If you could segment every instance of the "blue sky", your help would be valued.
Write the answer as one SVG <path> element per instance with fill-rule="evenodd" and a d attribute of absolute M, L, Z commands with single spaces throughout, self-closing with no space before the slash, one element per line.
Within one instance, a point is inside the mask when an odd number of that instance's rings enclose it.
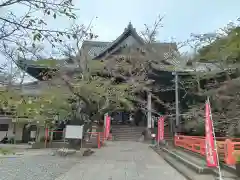
<path fill-rule="evenodd" d="M 144 24 L 152 24 L 156 18 L 158 14 L 165 15 L 164 26 L 159 33 L 158 40 L 163 41 L 168 40 L 174 36 L 178 41 L 182 41 L 188 39 L 191 33 L 202 33 L 211 32 L 227 24 L 230 20 L 235 21 L 240 15 L 239 9 L 240 5 L 240 0 L 231 0 L 231 2 L 226 0 L 152 0 L 147 1 L 141 0 L 86 0 L 84 1 L 75 1 L 78 8 L 80 8 L 79 15 L 81 21 L 87 23 L 94 16 L 99 17 L 94 22 L 94 30 L 99 36 L 99 40 L 107 41 L 115 39 L 124 29 L 130 20 L 134 27 L 139 31 L 144 29 Z"/>
<path fill-rule="evenodd" d="M 77 23 L 88 25 L 93 18 L 97 16 L 98 18 L 93 20 L 93 31 L 100 37 L 96 40 L 103 41 L 111 41 L 117 38 L 124 30 L 130 21 L 138 32 L 144 30 L 144 24 L 152 25 L 156 19 L 158 15 L 165 16 L 163 23 L 164 27 L 160 29 L 157 39 L 160 41 L 170 41 L 173 36 L 178 41 L 184 41 L 189 39 L 191 33 L 196 33 L 194 34 L 212 32 L 225 25 L 230 21 L 235 21 L 240 15 L 239 6 L 240 8 L 240 0 L 231 0 L 231 2 L 226 0 L 169 0 L 150 0 L 148 1 L 142 0 L 73 0 L 73 1 L 77 8 L 80 9 L 77 13 L 78 19 Z M 63 29 L 69 27 L 71 23 L 67 18 L 57 18 L 57 21 L 51 17 L 44 17 L 51 29 Z M 18 14 L 22 14 L 24 12 L 24 8 L 19 8 L 19 4 L 12 8 L 12 11 Z"/>
<path fill-rule="evenodd" d="M 160 41 L 170 41 L 171 37 L 175 37 L 176 41 L 183 41 L 188 39 L 191 33 L 205 33 L 212 32 L 225 25 L 230 21 L 235 21 L 240 15 L 239 6 L 240 8 L 240 0 L 231 0 L 231 2 L 226 0 L 151 0 L 73 0 L 79 10 L 77 14 L 79 17 L 78 23 L 83 23 L 87 25 L 93 17 L 99 17 L 93 21 L 93 31 L 100 37 L 96 40 L 103 41 L 112 41 L 120 35 L 131 20 L 131 22 L 138 32 L 144 30 L 144 24 L 152 24 L 159 14 L 165 16 L 163 23 L 164 27 L 160 29 L 159 34 L 157 39 Z M 58 29 L 62 29 L 70 25 L 70 21 L 62 18 L 58 18 L 54 21 L 52 17 L 48 17 L 47 20 L 52 28 Z M 14 7 L 14 12 L 18 12 L 20 13 L 24 11 L 19 11 L 20 7 Z"/>

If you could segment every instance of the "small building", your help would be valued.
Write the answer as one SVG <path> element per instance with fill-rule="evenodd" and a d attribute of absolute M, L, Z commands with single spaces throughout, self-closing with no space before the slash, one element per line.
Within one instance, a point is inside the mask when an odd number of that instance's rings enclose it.
<path fill-rule="evenodd" d="M 5 116 L 7 115 L 3 116 L 0 116 L 0 140 L 2 140 L 6 135 L 9 139 L 13 138 L 16 143 L 27 143 L 30 141 L 40 141 L 40 139 L 44 137 L 44 127 L 37 124 L 29 124 L 29 119 L 25 118 L 20 118 L 19 117 L 18 122 L 10 116 Z"/>
<path fill-rule="evenodd" d="M 12 113 L 8 111 L 10 110 L 0 109 L 0 141 L 6 136 L 9 138 L 14 138 L 15 142 L 18 143 L 27 143 L 32 140 L 40 140 L 44 135 L 44 127 L 39 124 L 31 119 L 27 117 L 14 117 Z M 21 93 L 26 95 L 27 94 L 30 96 L 35 96 L 39 95 L 40 91 L 39 91 L 42 86 L 37 82 L 31 82 L 33 83 L 29 83 L 23 84 L 21 88 L 20 87 L 20 86 L 15 84 L 10 86 L 15 90 L 18 90 L 20 94 Z M 4 85 L 7 87 L 8 85 L 9 84 Z"/>

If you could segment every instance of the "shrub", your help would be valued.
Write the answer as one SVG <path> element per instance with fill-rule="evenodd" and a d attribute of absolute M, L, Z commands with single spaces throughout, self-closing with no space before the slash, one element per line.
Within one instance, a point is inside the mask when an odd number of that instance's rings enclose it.
<path fill-rule="evenodd" d="M 0 149 L 0 154 L 6 155 L 9 154 L 14 154 L 12 150 L 11 149 L 1 148 Z"/>

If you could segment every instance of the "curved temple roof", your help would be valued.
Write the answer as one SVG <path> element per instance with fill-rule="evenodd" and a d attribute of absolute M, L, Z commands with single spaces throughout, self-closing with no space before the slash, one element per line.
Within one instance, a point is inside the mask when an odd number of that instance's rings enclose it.
<path fill-rule="evenodd" d="M 144 40 L 137 34 L 136 29 L 132 26 L 131 22 L 130 22 L 127 28 L 125 28 L 124 32 L 115 40 L 107 45 L 105 48 L 103 48 L 101 52 L 92 59 L 99 59 L 105 55 L 107 53 L 108 53 L 124 40 L 129 36 L 131 35 L 133 37 L 138 41 L 138 43 L 142 45 L 145 44 Z"/>
<path fill-rule="evenodd" d="M 90 57 L 92 60 L 96 60 L 104 58 L 106 58 L 106 56 L 110 55 L 118 50 L 120 46 L 122 46 L 126 44 L 128 44 L 128 46 L 136 45 L 136 44 L 141 46 L 145 44 L 144 40 L 139 36 L 135 29 L 130 22 L 126 28 L 125 28 L 123 33 L 115 40 L 111 42 L 88 41 L 84 41 L 82 45 L 82 51 L 86 52 Z M 20 60 L 17 64 L 21 69 L 25 71 L 30 75 L 38 79 L 39 80 L 43 80 L 42 74 L 45 72 L 52 70 L 57 70 L 57 66 L 56 64 L 60 63 L 61 65 L 63 61 L 59 60 L 54 60 L 48 59 L 49 65 L 46 62 L 44 65 L 38 62 L 42 61 L 46 61 L 44 60 L 36 61 L 24 60 Z M 177 49 L 176 44 L 174 43 L 152 43 L 154 44 L 149 44 L 150 48 L 154 51 L 151 52 L 159 55 L 163 58 L 167 52 L 168 54 L 170 49 Z M 55 66 L 52 66 L 52 62 L 54 64 L 55 62 Z M 166 63 L 169 64 L 173 64 L 170 62 Z"/>
<path fill-rule="evenodd" d="M 39 63 L 35 63 L 39 61 L 27 60 L 19 59 L 16 63 L 17 66 L 21 69 L 26 72 L 31 76 L 37 79 L 38 80 L 42 81 L 44 80 L 44 76 L 46 76 L 46 72 L 47 73 L 51 71 L 57 71 L 56 66 L 51 66 L 48 64 L 44 64 L 46 65 Z M 50 60 L 48 61 L 52 61 L 54 60 Z"/>

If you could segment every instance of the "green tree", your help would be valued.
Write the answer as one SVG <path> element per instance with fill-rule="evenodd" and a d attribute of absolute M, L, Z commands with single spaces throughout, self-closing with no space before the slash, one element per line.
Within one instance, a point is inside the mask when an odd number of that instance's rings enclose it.
<path fill-rule="evenodd" d="M 213 60 L 224 61 L 224 63 L 229 64 L 239 62 L 240 56 L 239 58 L 240 52 L 240 27 L 238 26 L 237 26 L 225 29 L 223 34 L 217 34 L 213 37 L 212 41 L 208 44 L 199 49 L 198 51 L 200 58 L 207 60 Z"/>
<path fill-rule="evenodd" d="M 50 28 L 48 22 L 44 20 L 46 16 L 52 16 L 53 19 L 59 18 L 64 16 L 71 19 L 76 19 L 75 10 L 72 0 L 55 1 L 45 0 L 42 1 L 32 0 L 27 1 L 23 0 L 3 0 L 0 4 L 1 13 L 0 20 L 0 28 L 1 26 L 0 35 L 0 52 L 6 56 L 10 55 L 9 54 L 9 49 L 16 49 L 16 53 L 29 52 L 28 44 L 31 44 L 33 48 L 37 47 L 38 42 L 43 42 L 50 43 L 53 47 L 57 43 L 61 42 L 63 36 L 70 38 L 74 38 L 72 34 L 64 30 L 55 30 Z M 25 10 L 24 12 L 14 11 L 14 9 L 21 9 Z"/>
<path fill-rule="evenodd" d="M 68 97 L 63 94 L 59 89 L 56 88 L 51 91 L 42 92 L 40 96 L 36 96 L 22 95 L 22 91 L 12 89 L 10 90 L 2 89 L 0 97 L 1 108 L 5 113 L 9 113 L 13 118 L 15 118 L 21 122 L 21 120 L 31 123 L 37 123 L 37 121 L 39 125 L 51 124 L 54 119 L 54 116 L 58 115 L 61 117 L 67 116 L 67 115 L 71 110 L 71 108 L 67 101 Z"/>

